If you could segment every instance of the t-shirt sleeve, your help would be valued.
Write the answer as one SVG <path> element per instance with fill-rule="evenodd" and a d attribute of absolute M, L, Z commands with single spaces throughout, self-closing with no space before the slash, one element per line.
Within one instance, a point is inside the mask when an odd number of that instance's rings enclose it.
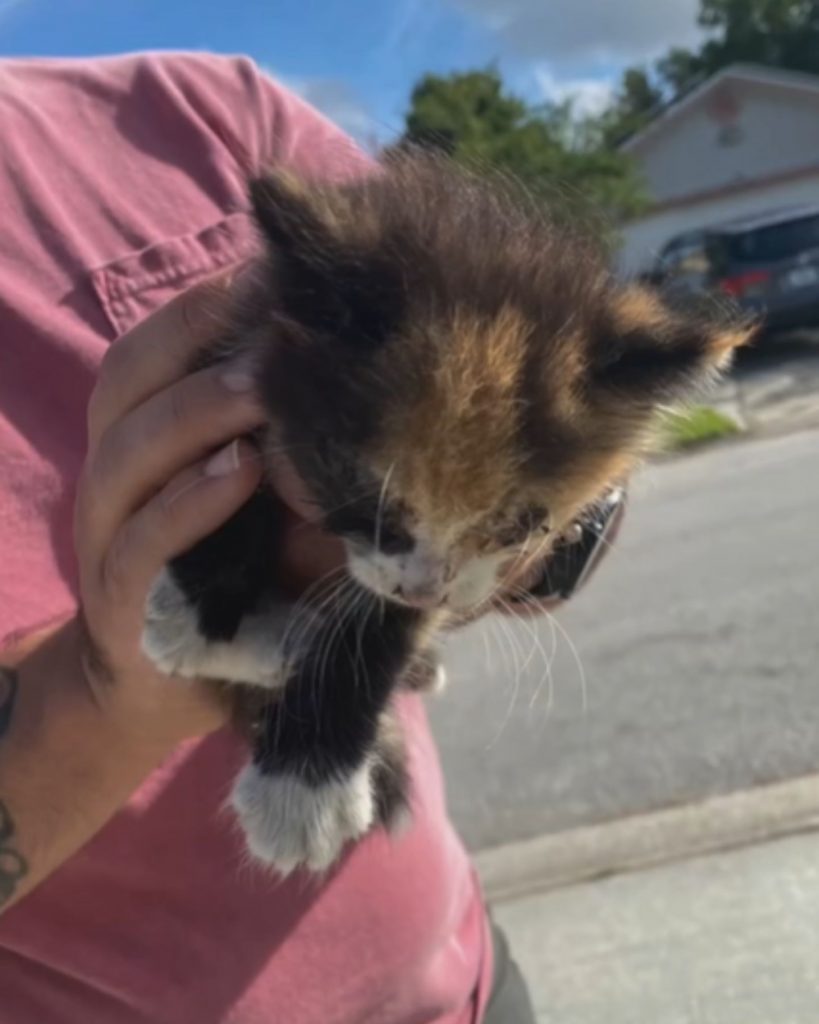
<path fill-rule="evenodd" d="M 258 90 L 258 106 L 262 124 L 259 166 L 280 164 L 291 167 L 309 177 L 318 179 L 343 180 L 359 176 L 372 170 L 374 162 L 353 140 L 327 118 L 286 87 L 256 69 L 255 86 Z"/>
<path fill-rule="evenodd" d="M 207 120 L 248 176 L 258 174 L 271 165 L 285 166 L 306 176 L 328 180 L 342 180 L 364 174 L 374 163 L 354 141 L 328 119 L 247 57 L 223 57 L 206 54 L 169 55 L 158 62 L 173 80 L 172 87 L 197 115 Z M 154 71 L 162 74 L 154 57 Z"/>

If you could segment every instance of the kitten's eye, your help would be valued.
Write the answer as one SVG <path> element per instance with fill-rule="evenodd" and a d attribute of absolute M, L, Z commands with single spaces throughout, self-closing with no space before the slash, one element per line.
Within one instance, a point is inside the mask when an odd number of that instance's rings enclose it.
<path fill-rule="evenodd" d="M 495 536 L 498 543 L 503 547 L 513 547 L 525 543 L 528 538 L 534 534 L 544 534 L 550 531 L 548 510 L 541 506 L 532 506 L 525 509 L 514 519 L 503 523 Z"/>
<path fill-rule="evenodd" d="M 513 525 L 504 527 L 496 533 L 496 540 L 500 547 L 504 548 L 516 546 L 525 542 L 531 532 L 520 525 Z"/>
<path fill-rule="evenodd" d="M 383 524 L 376 538 L 378 549 L 386 555 L 397 555 L 407 553 L 413 549 L 415 543 L 413 537 L 406 531 L 394 525 Z"/>
<path fill-rule="evenodd" d="M 411 534 L 396 524 L 383 520 L 378 526 L 376 516 L 352 508 L 339 510 L 325 517 L 324 526 L 326 530 L 339 536 L 375 547 L 381 552 L 388 555 L 395 555 L 409 552 L 414 546 L 414 540 Z"/>

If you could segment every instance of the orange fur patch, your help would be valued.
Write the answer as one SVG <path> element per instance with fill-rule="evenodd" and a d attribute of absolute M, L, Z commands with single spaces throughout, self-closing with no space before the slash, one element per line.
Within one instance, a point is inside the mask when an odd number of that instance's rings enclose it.
<path fill-rule="evenodd" d="M 752 324 L 741 327 L 721 330 L 712 335 L 711 348 L 717 360 L 717 365 L 721 367 L 729 361 L 737 349 L 748 345 L 753 341 L 758 331 L 758 324 Z"/>
<path fill-rule="evenodd" d="M 639 286 L 631 286 L 617 295 L 613 305 L 613 312 L 616 330 L 624 335 L 642 330 L 658 330 L 659 334 L 669 318 L 668 312 L 655 294 Z"/>
<path fill-rule="evenodd" d="M 624 445 L 621 450 L 610 452 L 596 452 L 592 449 L 583 451 L 571 468 L 552 484 L 551 491 L 552 507 L 558 528 L 564 528 L 582 508 L 594 502 L 605 492 L 606 488 L 629 479 L 639 460 L 642 443 L 635 442 L 630 446 Z"/>
<path fill-rule="evenodd" d="M 575 445 L 571 462 L 536 483 L 527 474 L 521 437 L 523 378 L 528 369 L 527 354 L 533 327 L 519 311 L 507 307 L 489 323 L 461 311 L 450 324 L 433 328 L 448 335 L 433 338 L 424 389 L 417 403 L 400 402 L 386 419 L 372 462 L 381 478 L 389 474 L 389 496 L 404 501 L 422 521 L 441 537 L 479 523 L 494 511 L 503 511 L 508 501 L 546 503 L 556 530 L 564 528 L 584 505 L 595 500 L 609 485 L 628 476 L 643 446 L 642 432 L 630 422 L 623 424 L 623 409 L 597 410 L 591 422 L 585 404 L 574 397 L 574 383 L 582 377 L 586 358 L 582 335 L 568 332 L 552 346 L 551 357 L 542 364 L 546 374 L 536 387 L 556 424 L 569 423 L 586 442 Z M 467 534 L 462 540 L 462 552 L 469 554 L 481 538 Z M 595 442 L 595 438 L 617 439 L 615 444 Z"/>
<path fill-rule="evenodd" d="M 511 492 L 520 476 L 520 382 L 524 367 L 530 326 L 521 314 L 507 306 L 489 323 L 461 311 L 450 324 L 432 328 L 448 335 L 430 346 L 429 379 L 419 400 L 410 406 L 403 403 L 387 420 L 375 459 L 382 475 L 393 464 L 390 486 L 391 494 L 405 499 L 420 517 L 439 526 L 467 521 L 492 510 Z"/>

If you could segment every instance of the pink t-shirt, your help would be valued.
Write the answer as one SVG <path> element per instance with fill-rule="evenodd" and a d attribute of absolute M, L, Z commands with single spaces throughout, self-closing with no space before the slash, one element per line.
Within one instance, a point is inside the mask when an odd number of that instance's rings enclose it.
<path fill-rule="evenodd" d="M 220 810 L 244 751 L 228 732 L 180 748 L 98 835 L 27 898 L 0 918 L 0 1024 L 465 1024 L 481 1020 L 491 971 L 486 921 L 473 871 L 447 819 L 438 764 L 421 703 L 411 696 L 402 702 L 414 782 L 414 826 L 398 841 L 376 833 L 354 849 L 324 886 L 298 875 L 285 882 L 246 865 L 232 821 Z M 178 291 L 254 250 L 244 191 L 245 176 L 272 160 L 319 176 L 353 173 L 363 159 L 335 127 L 259 72 L 249 60 L 199 55 L 139 55 L 91 61 L 0 61 L 0 642 L 73 608 L 76 579 L 71 540 L 72 487 L 85 450 L 85 407 L 105 346 Z"/>

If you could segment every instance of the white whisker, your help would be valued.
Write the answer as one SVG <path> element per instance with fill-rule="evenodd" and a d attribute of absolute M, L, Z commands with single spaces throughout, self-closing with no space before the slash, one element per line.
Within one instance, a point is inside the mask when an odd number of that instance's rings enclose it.
<path fill-rule="evenodd" d="M 380 551 L 381 547 L 382 517 L 388 486 L 395 467 L 395 462 L 393 462 L 388 469 L 385 475 L 380 491 L 376 516 L 374 540 L 375 550 Z"/>
<path fill-rule="evenodd" d="M 515 596 L 524 602 L 528 602 L 537 607 L 540 613 L 545 615 L 555 630 L 561 634 L 565 639 L 578 671 L 581 694 L 581 707 L 584 715 L 588 714 L 588 687 L 585 669 L 576 645 L 568 633 L 556 617 L 545 609 L 524 590 L 519 587 Z"/>
<path fill-rule="evenodd" d="M 495 615 L 492 620 L 506 641 L 514 662 L 514 677 L 511 689 L 511 694 L 505 714 L 496 733 L 489 743 L 487 749 L 494 747 L 500 739 L 511 718 L 516 703 L 520 688 L 521 672 L 518 657 L 519 650 L 516 645 L 511 628 L 506 621 L 505 617 Z"/>

